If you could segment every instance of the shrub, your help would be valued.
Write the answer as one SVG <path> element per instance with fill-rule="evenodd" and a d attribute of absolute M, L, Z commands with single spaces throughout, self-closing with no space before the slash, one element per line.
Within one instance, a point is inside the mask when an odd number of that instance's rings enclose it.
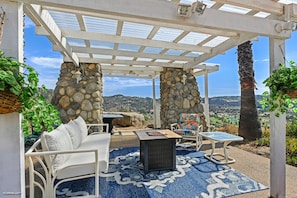
<path fill-rule="evenodd" d="M 252 141 L 252 145 L 257 146 L 268 146 L 269 148 L 270 144 L 270 133 L 268 132 L 263 132 L 262 134 L 262 138 L 260 138 L 256 140 L 253 142 Z"/>
<path fill-rule="evenodd" d="M 286 128 L 286 132 L 287 136 L 293 137 L 297 137 L 297 121 L 295 120 L 291 122 L 289 122 L 287 123 Z"/>
<path fill-rule="evenodd" d="M 286 156 L 287 156 L 286 160 L 288 164 L 295 166 L 297 166 L 297 138 L 287 138 L 286 143 Z"/>

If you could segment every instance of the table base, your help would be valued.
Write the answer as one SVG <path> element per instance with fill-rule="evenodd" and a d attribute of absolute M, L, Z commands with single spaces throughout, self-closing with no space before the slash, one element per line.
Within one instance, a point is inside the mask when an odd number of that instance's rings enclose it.
<path fill-rule="evenodd" d="M 235 159 L 229 156 L 228 155 L 227 149 L 227 145 L 231 143 L 233 141 L 225 141 L 223 144 L 224 154 L 220 153 L 216 153 L 214 152 L 215 148 L 215 141 L 211 141 L 212 145 L 212 149 L 211 154 L 205 154 L 205 157 L 211 161 L 217 164 L 228 164 L 235 163 Z M 224 158 L 224 160 L 219 160 L 214 158 L 214 156 L 220 156 Z"/>
<path fill-rule="evenodd" d="M 164 170 L 168 169 L 175 170 L 176 168 L 176 148 L 175 150 L 176 143 L 175 145 L 176 141 L 175 139 L 157 139 L 159 140 L 141 141 L 140 142 L 140 159 L 143 164 L 144 168 L 144 172 L 147 173 L 150 171 L 155 170 Z"/>

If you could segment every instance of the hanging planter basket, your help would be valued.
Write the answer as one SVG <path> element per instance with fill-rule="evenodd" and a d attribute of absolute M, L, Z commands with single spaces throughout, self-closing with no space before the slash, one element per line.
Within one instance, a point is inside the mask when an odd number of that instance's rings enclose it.
<path fill-rule="evenodd" d="M 297 98 L 297 90 L 289 90 L 285 92 L 287 93 L 285 94 L 287 94 L 292 98 Z"/>
<path fill-rule="evenodd" d="M 5 90 L 6 91 L 0 91 L 0 114 L 5 114 L 19 111 L 21 109 L 22 103 L 20 101 L 18 96 L 10 92 Z"/>

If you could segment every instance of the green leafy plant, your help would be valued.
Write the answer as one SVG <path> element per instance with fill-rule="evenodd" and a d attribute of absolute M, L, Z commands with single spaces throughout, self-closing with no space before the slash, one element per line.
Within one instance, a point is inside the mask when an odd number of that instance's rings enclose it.
<path fill-rule="evenodd" d="M 268 78 L 263 81 L 264 85 L 270 89 L 270 94 L 267 90 L 263 94 L 264 97 L 258 102 L 262 105 L 262 109 L 268 109 L 268 111 L 273 112 L 275 111 L 277 117 L 286 112 L 287 109 L 291 109 L 295 112 L 297 112 L 297 109 L 295 105 L 297 102 L 296 100 L 291 98 L 288 94 L 288 91 L 297 90 L 297 67 L 294 61 L 289 61 L 289 67 L 287 67 L 283 64 L 279 64 L 280 69 L 274 70 Z"/>
<path fill-rule="evenodd" d="M 45 130 L 52 131 L 55 125 L 61 124 L 59 113 L 52 104 L 47 102 L 44 97 L 39 91 L 38 84 L 39 80 L 38 78 L 38 74 L 33 67 L 27 65 L 14 60 L 10 57 L 6 57 L 0 49 L 0 91 L 8 90 L 12 93 L 18 96 L 20 101 L 22 105 L 20 111 L 23 114 L 22 125 L 23 132 L 27 135 L 33 131 L 37 132 L 41 132 Z M 46 88 L 42 86 L 43 91 L 46 92 Z"/>

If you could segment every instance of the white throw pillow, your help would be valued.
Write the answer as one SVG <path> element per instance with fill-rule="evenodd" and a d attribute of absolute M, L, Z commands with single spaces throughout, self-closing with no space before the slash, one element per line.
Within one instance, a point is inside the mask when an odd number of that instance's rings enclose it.
<path fill-rule="evenodd" d="M 59 127 L 52 131 L 48 133 L 49 132 L 44 132 L 41 137 L 42 150 L 46 151 L 58 151 L 73 150 L 73 146 L 68 132 L 64 125 L 65 124 L 63 124 L 59 126 Z M 52 163 L 52 165 L 55 169 L 62 165 L 65 161 L 69 159 L 70 155 L 68 154 L 59 154 L 55 159 L 53 155 L 52 154 L 51 159 L 46 159 L 46 163 Z"/>
<path fill-rule="evenodd" d="M 74 149 L 78 148 L 82 140 L 82 136 L 80 130 L 80 129 L 76 123 L 75 125 L 75 122 L 71 120 L 69 123 L 65 124 L 65 126 L 70 136 L 73 146 Z"/>
<path fill-rule="evenodd" d="M 77 124 L 80 129 L 81 134 L 82 136 L 82 140 L 88 135 L 88 131 L 86 123 L 82 117 L 80 116 L 79 116 L 74 120 L 72 120 L 76 123 L 74 124 Z"/>

